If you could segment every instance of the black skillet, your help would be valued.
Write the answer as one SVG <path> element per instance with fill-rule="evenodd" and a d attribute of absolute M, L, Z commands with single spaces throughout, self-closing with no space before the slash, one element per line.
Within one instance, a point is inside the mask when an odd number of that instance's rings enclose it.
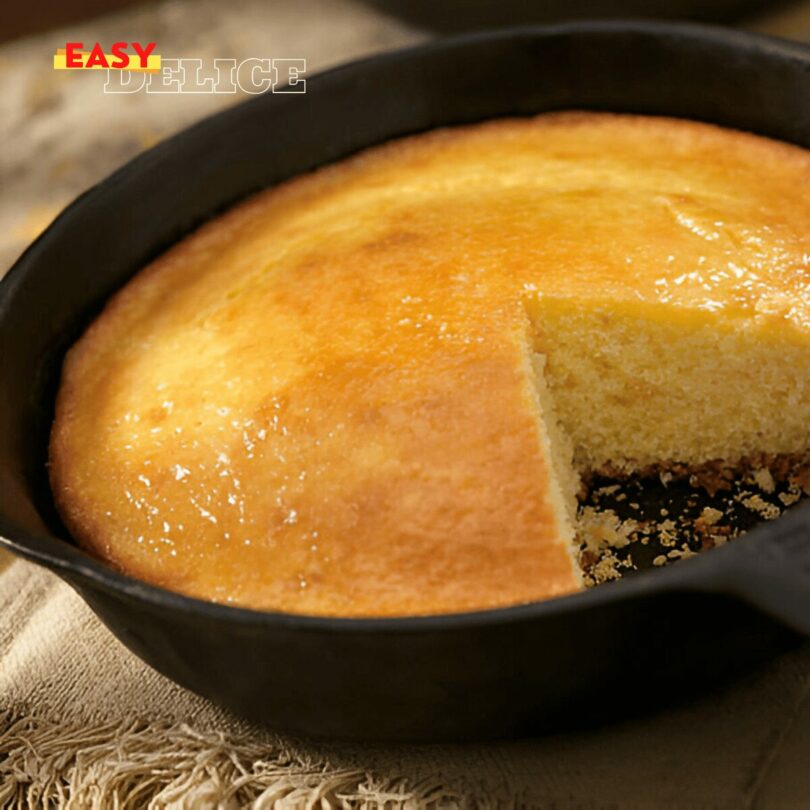
<path fill-rule="evenodd" d="M 415 26 L 442 33 L 457 33 L 502 26 L 550 24 L 555 22 L 598 18 L 622 19 L 635 16 L 642 16 L 647 19 L 672 19 L 728 23 L 756 14 L 762 14 L 784 5 L 786 0 L 655 0 L 363 0 L 366 4 Z"/>
<path fill-rule="evenodd" d="M 376 620 L 345 620 L 254 612 L 185 598 L 116 573 L 74 546 L 55 514 L 45 472 L 46 446 L 61 358 L 107 297 L 151 258 L 203 220 L 250 192 L 386 139 L 439 126 L 563 108 L 589 108 L 682 116 L 742 128 L 810 147 L 810 48 L 721 29 L 640 22 L 572 24 L 474 35 L 367 59 L 310 79 L 306 95 L 264 95 L 206 120 L 140 156 L 74 202 L 22 256 L 0 287 L 0 346 L 2 390 L 0 401 L 0 533 L 11 550 L 54 571 L 74 587 L 122 642 L 155 668 L 187 687 L 247 717 L 287 731 L 349 738 L 456 739 L 526 733 L 644 707 L 727 678 L 810 634 L 810 511 L 802 507 L 732 543 L 692 559 L 566 598 L 507 609 L 450 616 Z"/>

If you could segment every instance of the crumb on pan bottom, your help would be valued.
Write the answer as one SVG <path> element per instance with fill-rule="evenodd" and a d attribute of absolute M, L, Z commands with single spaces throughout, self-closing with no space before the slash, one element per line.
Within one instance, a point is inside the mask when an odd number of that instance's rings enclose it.
<path fill-rule="evenodd" d="M 758 454 L 731 465 L 718 460 L 696 465 L 674 463 L 652 465 L 631 474 L 608 466 L 584 475 L 579 497 L 576 530 L 578 557 L 585 585 L 596 585 L 645 568 L 662 566 L 724 544 L 749 530 L 761 522 L 778 518 L 785 510 L 810 496 L 810 453 L 787 455 Z"/>

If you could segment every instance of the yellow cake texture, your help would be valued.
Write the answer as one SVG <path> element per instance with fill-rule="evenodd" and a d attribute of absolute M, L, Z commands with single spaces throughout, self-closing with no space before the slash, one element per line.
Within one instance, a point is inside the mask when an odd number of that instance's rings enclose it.
<path fill-rule="evenodd" d="M 558 113 L 443 130 L 394 141 L 257 195 L 208 223 L 143 269 L 111 301 L 66 357 L 51 442 L 50 474 L 59 510 L 78 543 L 126 573 L 189 595 L 259 609 L 338 616 L 382 616 L 445 613 L 517 604 L 572 593 L 583 587 L 574 549 L 578 475 L 605 467 L 628 471 L 656 464 L 736 463 L 756 454 L 802 456 L 810 444 L 810 152 L 760 137 L 684 120 L 589 113 Z"/>

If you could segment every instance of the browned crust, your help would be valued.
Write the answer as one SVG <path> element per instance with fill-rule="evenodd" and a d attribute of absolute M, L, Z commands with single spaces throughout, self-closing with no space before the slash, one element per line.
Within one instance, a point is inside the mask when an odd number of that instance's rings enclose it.
<path fill-rule="evenodd" d="M 790 483 L 810 495 L 810 449 L 799 453 L 779 454 L 759 452 L 735 461 L 716 459 L 694 464 L 671 460 L 658 462 L 631 470 L 626 466 L 608 464 L 594 470 L 587 471 L 582 475 L 583 485 L 588 487 L 595 476 L 621 480 L 630 476 L 649 477 L 668 475 L 677 480 L 689 479 L 692 485 L 703 489 L 712 497 L 719 491 L 730 490 L 733 482 L 747 477 L 759 470 L 768 470 L 776 481 Z"/>

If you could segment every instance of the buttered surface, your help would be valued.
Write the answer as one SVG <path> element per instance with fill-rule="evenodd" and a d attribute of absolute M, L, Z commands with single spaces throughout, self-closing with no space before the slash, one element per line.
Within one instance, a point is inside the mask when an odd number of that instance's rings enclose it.
<path fill-rule="evenodd" d="M 67 357 L 51 447 L 51 478 L 61 513 L 80 543 L 135 576 L 204 598 L 262 608 L 339 615 L 382 615 L 452 611 L 520 603 L 580 588 L 551 492 L 527 356 L 528 310 L 539 295 L 651 307 L 658 317 L 689 319 L 691 313 L 712 313 L 721 329 L 751 318 L 780 340 L 807 341 L 810 325 L 810 160 L 805 151 L 756 137 L 683 121 L 565 113 L 444 131 L 395 142 L 253 198 L 196 232 L 149 266 L 118 294 Z"/>

